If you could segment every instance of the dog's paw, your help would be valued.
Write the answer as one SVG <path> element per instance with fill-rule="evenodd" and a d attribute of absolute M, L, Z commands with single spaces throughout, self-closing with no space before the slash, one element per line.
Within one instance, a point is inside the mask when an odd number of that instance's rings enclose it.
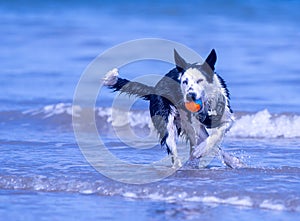
<path fill-rule="evenodd" d="M 200 168 L 204 168 L 208 166 L 213 159 L 219 155 L 219 148 L 218 148 L 215 146 L 211 146 L 207 140 L 197 145 L 199 146 L 196 146 L 192 154 L 195 158 L 199 159 L 198 167 Z"/>
<path fill-rule="evenodd" d="M 178 158 L 176 158 L 173 163 L 172 168 L 175 169 L 181 168 L 182 166 L 181 160 Z"/>
<path fill-rule="evenodd" d="M 112 86 L 116 84 L 118 79 L 118 74 L 119 76 L 118 70 L 119 69 L 115 68 L 113 69 L 108 72 L 107 73 L 104 78 L 103 80 L 103 84 L 106 86 Z"/>
<path fill-rule="evenodd" d="M 247 165 L 243 163 L 240 159 L 222 150 L 219 152 L 221 152 L 222 162 L 229 167 L 234 169 L 237 168 L 245 168 Z"/>

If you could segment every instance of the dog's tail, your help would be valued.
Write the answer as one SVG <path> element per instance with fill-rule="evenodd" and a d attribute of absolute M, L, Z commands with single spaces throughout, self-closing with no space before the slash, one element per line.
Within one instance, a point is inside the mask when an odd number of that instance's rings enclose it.
<path fill-rule="evenodd" d="M 107 73 L 104 79 L 104 85 L 107 86 L 115 91 L 120 91 L 120 93 L 125 93 L 129 95 L 133 95 L 141 98 L 145 100 L 150 100 L 151 96 L 155 94 L 155 92 L 154 87 L 148 86 L 144 84 L 137 82 L 130 81 L 126 79 L 120 78 L 118 76 L 118 70 L 115 68 Z"/>

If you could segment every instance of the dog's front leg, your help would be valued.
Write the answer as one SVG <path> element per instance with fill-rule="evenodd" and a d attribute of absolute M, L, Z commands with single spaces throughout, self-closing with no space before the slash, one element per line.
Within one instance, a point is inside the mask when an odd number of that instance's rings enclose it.
<path fill-rule="evenodd" d="M 171 156 L 173 167 L 174 168 L 182 167 L 182 164 L 179 158 L 178 159 L 177 145 L 177 141 L 178 137 L 177 130 L 175 123 L 176 110 L 173 110 L 169 116 L 168 118 L 167 129 L 168 135 L 166 139 L 166 144 L 171 153 Z"/>
<path fill-rule="evenodd" d="M 169 134 L 166 140 L 166 144 L 169 149 L 171 153 L 171 157 L 173 168 L 183 167 L 182 166 L 182 164 L 179 158 L 178 157 L 177 146 L 176 142 L 176 138 L 173 134 L 170 134 L 170 132 L 172 133 L 172 131 L 170 131 L 169 130 Z"/>
<path fill-rule="evenodd" d="M 221 157 L 222 162 L 231 168 L 241 168 L 246 166 L 240 159 L 226 152 L 220 148 L 220 144 L 221 144 L 223 136 L 227 128 L 226 126 L 221 126 L 221 127 L 214 129 L 208 138 L 197 146 L 193 152 L 193 156 L 197 158 L 200 158 L 199 167 L 204 167 L 208 165 L 211 161 L 211 160 L 217 156 Z"/>
<path fill-rule="evenodd" d="M 219 146 L 225 133 L 227 126 L 225 125 L 223 125 L 217 128 L 213 129 L 212 130 L 212 131 L 205 141 L 204 141 L 197 146 L 194 151 L 193 154 L 194 157 L 199 158 L 209 156 L 217 156 L 219 152 Z"/>

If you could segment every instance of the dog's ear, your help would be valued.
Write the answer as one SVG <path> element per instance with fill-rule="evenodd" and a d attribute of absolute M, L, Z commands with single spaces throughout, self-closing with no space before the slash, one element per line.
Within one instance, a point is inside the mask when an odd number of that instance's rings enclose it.
<path fill-rule="evenodd" d="M 212 49 L 210 53 L 206 59 L 205 61 L 210 67 L 214 72 L 215 69 L 215 65 L 217 58 L 217 57 L 216 53 L 214 49 Z"/>
<path fill-rule="evenodd" d="M 174 51 L 174 58 L 177 70 L 181 72 L 187 68 L 188 64 L 178 53 L 175 48 Z"/>

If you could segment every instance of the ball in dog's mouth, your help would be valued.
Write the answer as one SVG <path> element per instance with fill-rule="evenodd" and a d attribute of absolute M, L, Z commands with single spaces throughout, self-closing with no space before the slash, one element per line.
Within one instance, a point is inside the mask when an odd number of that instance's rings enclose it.
<path fill-rule="evenodd" d="M 200 111 L 203 106 L 202 101 L 199 99 L 200 100 L 192 101 L 185 102 L 185 105 L 186 109 L 192 112 L 196 112 Z"/>

